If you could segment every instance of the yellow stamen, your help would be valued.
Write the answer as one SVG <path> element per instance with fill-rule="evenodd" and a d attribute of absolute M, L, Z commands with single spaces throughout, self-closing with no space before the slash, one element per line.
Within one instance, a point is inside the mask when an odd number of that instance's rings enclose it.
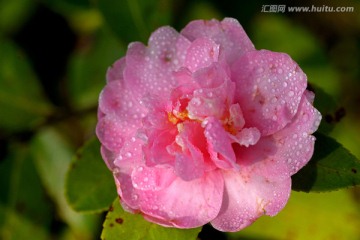
<path fill-rule="evenodd" d="M 176 124 L 180 121 L 179 120 L 172 112 L 168 112 L 168 119 L 171 123 Z"/>

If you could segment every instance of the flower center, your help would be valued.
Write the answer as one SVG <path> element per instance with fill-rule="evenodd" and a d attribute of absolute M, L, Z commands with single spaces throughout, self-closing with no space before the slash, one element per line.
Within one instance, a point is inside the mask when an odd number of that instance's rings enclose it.
<path fill-rule="evenodd" d="M 191 120 L 190 119 L 188 116 L 188 112 L 186 109 L 185 111 L 176 113 L 176 116 L 173 112 L 169 112 L 167 113 L 168 115 L 168 119 L 171 123 L 176 124 L 180 122 L 183 122 L 187 120 Z"/>
<path fill-rule="evenodd" d="M 182 123 L 186 121 L 195 121 L 200 123 L 204 122 L 202 120 L 194 119 L 189 118 L 187 109 L 181 112 L 172 113 L 174 112 L 169 112 L 167 113 L 169 122 L 173 123 L 175 125 Z M 226 117 L 222 120 L 221 120 L 223 127 L 227 132 L 233 135 L 235 135 L 239 132 L 238 131 L 235 126 L 234 122 L 229 118 L 231 117 Z"/>

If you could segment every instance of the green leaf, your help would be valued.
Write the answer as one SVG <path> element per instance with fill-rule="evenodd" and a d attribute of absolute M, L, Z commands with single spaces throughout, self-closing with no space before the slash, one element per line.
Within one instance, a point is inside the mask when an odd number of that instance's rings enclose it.
<path fill-rule="evenodd" d="M 69 203 L 75 211 L 98 212 L 108 209 L 114 199 L 117 195 L 115 184 L 111 173 L 102 159 L 100 152 L 100 143 L 95 137 L 85 144 L 83 148 L 78 151 L 76 155 L 75 160 L 69 169 L 66 181 L 66 196 Z"/>
<path fill-rule="evenodd" d="M 314 155 L 308 164 L 292 177 L 293 182 L 292 187 L 293 190 L 309 192 L 312 191 L 328 191 L 360 185 L 360 161 L 340 144 L 333 139 L 320 133 L 315 134 L 317 139 L 315 145 Z"/>
<path fill-rule="evenodd" d="M 41 88 L 35 76 L 26 59 L 16 47 L 15 45 L 8 41 L 0 39 L 0 104 L 0 128 L 6 131 L 15 131 L 29 128 L 39 123 L 46 116 L 50 113 L 51 109 L 49 104 L 45 100 L 41 92 Z"/>
<path fill-rule="evenodd" d="M 318 131 L 322 133 L 327 134 L 332 131 L 336 124 L 344 117 L 345 113 L 345 109 L 342 107 L 338 105 L 338 104 L 332 96 L 327 93 L 321 88 L 313 84 L 311 84 L 311 90 L 315 93 L 315 97 L 314 104 L 315 108 L 320 111 L 323 117 L 320 125 Z"/>
<path fill-rule="evenodd" d="M 31 239 L 42 240 L 51 239 L 48 233 L 43 226 L 32 219 L 27 218 L 15 211 L 11 209 L 7 208 L 0 204 L 0 219 L 4 221 L 0 223 L 0 239 L 5 240 L 13 240 L 26 239 L 30 239 L 29 236 L 31 236 Z"/>
<path fill-rule="evenodd" d="M 18 216 L 14 218 L 26 219 L 45 228 L 50 226 L 52 215 L 51 205 L 41 184 L 40 179 L 35 167 L 34 162 L 31 156 L 28 146 L 17 143 L 12 143 L 9 149 L 9 154 L 0 163 L 0 188 L 1 190 L 0 203 L 11 216 Z M 0 217 L 0 225 L 2 225 L 2 220 L 8 220 L 10 219 Z"/>
<path fill-rule="evenodd" d="M 58 129 L 51 127 L 45 128 L 36 135 L 31 143 L 32 153 L 37 168 L 42 181 L 49 195 L 54 202 L 60 218 L 68 224 L 73 234 L 77 235 L 80 239 L 90 239 L 92 235 L 97 231 L 96 226 L 98 223 L 99 219 L 97 215 L 82 214 L 75 212 L 68 204 L 65 197 L 65 179 L 67 171 L 71 163 L 74 151 L 68 144 L 69 140 L 62 135 Z"/>
<path fill-rule="evenodd" d="M 170 21 L 172 9 L 171 0 L 128 0 L 122 1 L 102 0 L 98 0 L 97 3 L 100 10 L 103 14 L 105 21 L 112 30 L 118 37 L 118 38 L 126 43 L 134 41 L 139 41 L 146 42 L 151 32 L 152 32 L 157 28 L 164 25 L 168 25 Z"/>
<path fill-rule="evenodd" d="M 143 239 L 150 240 L 170 239 L 173 240 L 193 240 L 197 239 L 197 236 L 201 229 L 202 228 L 188 229 L 166 228 L 156 224 L 147 221 L 139 214 L 132 214 L 124 211 L 122 207 L 119 202 L 119 199 L 116 199 L 113 204 L 108 213 L 105 221 L 103 225 L 103 230 L 101 236 L 102 240 L 116 240 L 120 239 L 143 240 Z"/>
<path fill-rule="evenodd" d="M 2 32 L 8 33 L 12 33 L 17 30 L 18 27 L 26 20 L 27 16 L 31 13 L 34 8 L 35 4 L 35 2 L 31 0 L 14 0 L 10 1 L 2 0 L 4 1 L 0 1 L 0 34 L 4 33 Z"/>
<path fill-rule="evenodd" d="M 292 192 L 289 201 L 283 210 L 277 215 L 273 217 L 265 216 L 261 217 L 250 226 L 236 233 L 227 233 L 228 240 L 241 240 L 245 239 L 269 240 L 281 239 L 302 240 L 310 239 L 315 240 L 335 239 L 338 240 L 359 239 L 360 233 L 360 216 L 358 204 L 355 200 L 354 193 L 346 189 L 333 192 L 311 194 L 300 192 Z"/>

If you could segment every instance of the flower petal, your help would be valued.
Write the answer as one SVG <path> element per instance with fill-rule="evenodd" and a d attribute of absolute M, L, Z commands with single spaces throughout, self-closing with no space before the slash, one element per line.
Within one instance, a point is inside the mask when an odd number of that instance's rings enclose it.
<path fill-rule="evenodd" d="M 100 95 L 99 102 L 99 119 L 96 129 L 96 133 L 102 143 L 108 150 L 116 152 L 120 150 L 124 141 L 132 136 L 137 129 L 141 124 L 141 118 L 147 115 L 147 111 L 139 102 L 135 101 L 133 96 L 130 92 L 123 88 L 122 82 L 115 80 L 108 83 Z"/>
<path fill-rule="evenodd" d="M 114 81 L 109 82 L 103 90 L 100 95 L 99 100 L 99 110 L 104 114 L 117 114 L 119 119 L 123 121 L 129 121 L 137 124 L 141 121 L 139 120 L 146 115 L 148 111 L 141 103 L 141 102 L 136 99 L 132 92 L 125 88 L 122 81 L 112 80 Z"/>
<path fill-rule="evenodd" d="M 313 107 L 309 101 L 312 97 L 312 93 L 306 91 L 300 103 L 299 109 L 291 124 L 290 124 L 280 131 L 271 136 L 266 137 L 262 137 L 256 145 L 245 148 L 236 148 L 235 151 L 241 169 L 247 169 L 255 174 L 263 175 L 274 181 L 278 181 L 289 178 L 307 163 L 310 159 L 313 153 L 315 137 L 311 135 L 317 128 L 320 122 L 321 116 L 319 112 Z"/>
<path fill-rule="evenodd" d="M 176 70 L 183 66 L 183 63 L 187 49 L 191 43 L 186 38 L 182 36 L 171 27 L 163 27 L 160 28 L 152 34 L 149 40 L 149 46 L 147 47 L 140 43 L 139 42 L 130 44 L 126 56 L 126 66 L 124 73 L 125 85 L 140 98 L 149 93 L 165 98 L 169 97 L 170 91 L 177 85 L 176 80 L 172 74 Z"/>
<path fill-rule="evenodd" d="M 185 60 L 185 66 L 193 72 L 201 68 L 207 67 L 212 63 L 217 61 L 218 60 L 219 52 L 219 45 L 212 41 L 212 40 L 205 38 L 199 38 L 193 41 L 188 49 L 187 54 Z"/>
<path fill-rule="evenodd" d="M 123 72 L 126 65 L 125 57 L 123 57 L 118 60 L 111 66 L 108 69 L 106 74 L 106 78 L 107 82 L 113 81 L 115 80 L 119 80 L 119 81 L 123 79 Z"/>
<path fill-rule="evenodd" d="M 145 157 L 145 161 L 147 166 L 154 166 L 164 164 L 170 164 L 172 165 L 175 158 L 171 152 L 170 154 L 167 147 L 172 144 L 175 140 L 175 139 L 177 132 L 175 128 L 173 129 L 167 129 L 161 132 L 155 131 L 157 132 L 155 132 L 149 136 L 148 142 L 145 146 L 144 144 L 143 150 Z"/>
<path fill-rule="evenodd" d="M 258 129 L 256 128 L 243 128 L 236 136 L 230 135 L 230 136 L 233 140 L 239 144 L 244 146 L 247 147 L 251 145 L 254 145 L 259 141 L 260 137 L 260 133 Z"/>
<path fill-rule="evenodd" d="M 130 127 L 129 129 L 127 128 L 123 128 L 123 124 L 129 124 L 126 122 L 124 122 L 119 119 L 113 114 L 109 115 L 107 115 L 103 117 L 98 121 L 96 129 L 96 134 L 103 146 L 105 146 L 108 150 L 116 152 L 118 152 L 121 148 L 122 147 L 126 137 L 127 137 L 133 133 L 134 129 Z"/>
<path fill-rule="evenodd" d="M 140 190 L 145 191 L 158 191 L 165 188 L 169 186 L 175 178 L 175 174 L 174 176 L 173 171 L 171 168 L 149 167 L 143 166 L 139 166 L 141 167 L 134 168 L 131 175 L 132 183 L 133 187 Z"/>
<path fill-rule="evenodd" d="M 208 38 L 212 40 L 216 43 L 220 45 L 227 61 L 230 64 L 246 52 L 251 51 L 255 49 L 251 41 L 240 24 L 236 19 L 230 18 L 226 18 L 220 22 L 214 19 L 209 21 L 199 20 L 193 21 L 186 26 L 180 33 L 192 41 L 199 38 Z"/>
<path fill-rule="evenodd" d="M 313 154 L 315 139 L 315 137 L 311 135 L 318 127 L 320 123 L 321 119 L 321 115 L 319 111 L 315 109 L 312 105 L 313 93 L 306 91 L 300 103 L 299 109 L 296 115 L 291 123 L 285 128 L 279 132 L 273 135 L 275 139 L 281 147 L 279 147 L 279 151 L 277 155 L 288 165 L 290 174 L 293 175 L 307 163 L 310 159 Z"/>
<path fill-rule="evenodd" d="M 211 158 L 217 167 L 224 169 L 230 169 L 234 170 L 238 169 L 236 162 L 236 157 L 233 149 L 231 144 L 232 140 L 229 136 L 229 133 L 225 131 L 222 125 L 219 120 L 218 120 L 213 117 L 208 117 L 203 123 L 204 128 L 205 126 L 204 134 L 207 140 L 208 146 L 208 150 Z"/>
<path fill-rule="evenodd" d="M 235 101 L 239 102 L 244 114 L 246 125 L 248 127 L 257 127 L 263 135 L 269 135 L 274 133 L 285 127 L 289 123 L 296 113 L 302 95 L 305 90 L 307 83 L 306 76 L 294 61 L 288 55 L 281 53 L 277 53 L 265 50 L 248 52 L 233 65 L 233 74 L 236 85 Z"/>
<path fill-rule="evenodd" d="M 187 109 L 189 113 L 189 118 L 191 119 L 204 120 L 206 117 L 211 116 L 221 119 L 227 109 L 229 103 L 233 101 L 234 85 L 230 80 L 227 74 L 221 67 L 219 64 L 212 64 L 211 66 L 199 70 L 193 74 L 195 81 L 199 83 L 200 88 L 195 90 L 191 99 L 188 104 Z"/>
<path fill-rule="evenodd" d="M 252 224 L 256 219 L 265 214 L 272 216 L 276 215 L 285 205 L 289 197 L 291 189 L 291 179 L 289 178 L 279 182 L 272 182 L 263 177 L 242 172 L 241 174 L 231 171 L 224 171 L 223 174 L 225 185 L 222 207 L 218 215 L 211 223 L 213 227 L 221 231 L 231 232 L 238 231 Z"/>
<path fill-rule="evenodd" d="M 205 169 L 205 164 L 203 152 L 206 152 L 206 148 L 204 145 L 205 139 L 203 135 L 203 130 L 199 123 L 193 122 L 184 122 L 182 130 L 177 137 L 177 142 L 180 142 L 180 145 L 182 145 L 183 149 L 182 151 L 176 154 L 176 159 L 174 169 L 177 175 L 181 178 L 186 181 L 190 181 L 203 176 Z"/>
<path fill-rule="evenodd" d="M 217 171 L 212 171 L 200 178 L 192 181 L 185 181 L 179 178 L 173 181 L 171 185 L 165 189 L 156 192 L 152 191 L 144 191 L 139 194 L 140 204 L 140 208 L 143 213 L 145 218 L 156 223 L 163 223 L 165 218 L 168 225 L 180 228 L 193 228 L 201 226 L 207 223 L 216 217 L 219 212 L 221 205 L 224 185 L 222 175 Z"/>

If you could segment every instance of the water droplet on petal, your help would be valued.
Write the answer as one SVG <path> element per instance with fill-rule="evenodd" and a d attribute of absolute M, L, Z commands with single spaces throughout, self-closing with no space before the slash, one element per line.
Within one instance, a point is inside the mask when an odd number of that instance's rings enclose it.
<path fill-rule="evenodd" d="M 257 73 L 261 73 L 265 70 L 261 67 L 257 69 L 256 71 Z"/>
<path fill-rule="evenodd" d="M 294 96 L 294 92 L 293 91 L 289 91 L 288 96 L 290 97 Z"/>
<path fill-rule="evenodd" d="M 134 198 L 132 199 L 136 201 L 138 198 L 138 196 L 139 195 L 135 194 L 132 196 Z"/>
<path fill-rule="evenodd" d="M 277 74 L 282 74 L 283 72 L 284 71 L 280 68 L 278 68 L 277 72 L 279 73 Z"/>
<path fill-rule="evenodd" d="M 201 102 L 202 101 L 198 98 L 194 98 L 191 100 L 192 101 L 190 102 L 196 106 L 200 106 Z"/>
<path fill-rule="evenodd" d="M 131 157 L 133 155 L 129 152 L 128 152 L 126 153 L 125 154 L 126 157 Z"/>

